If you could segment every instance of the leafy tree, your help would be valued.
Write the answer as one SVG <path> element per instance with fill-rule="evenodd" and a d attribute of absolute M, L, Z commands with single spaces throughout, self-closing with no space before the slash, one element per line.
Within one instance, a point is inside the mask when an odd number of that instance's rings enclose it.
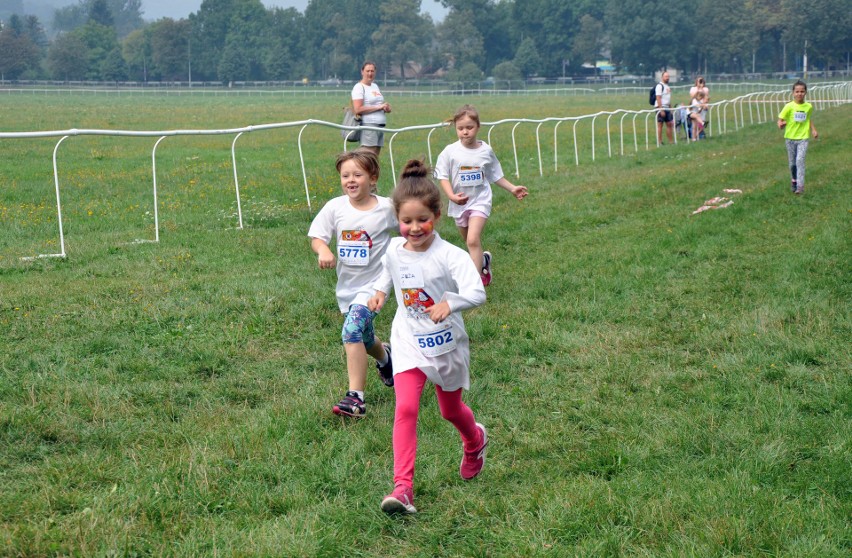
<path fill-rule="evenodd" d="M 71 80 L 80 80 L 85 78 L 88 67 L 88 47 L 77 34 L 69 33 L 59 36 L 50 47 L 48 53 L 48 64 L 54 79 Z"/>
<path fill-rule="evenodd" d="M 360 67 L 367 58 L 373 58 L 373 54 L 367 55 L 372 43 L 371 37 L 381 23 L 382 7 L 392 0 L 311 0 L 305 11 L 303 31 L 304 41 L 300 49 L 305 55 L 297 61 L 303 69 L 303 75 L 326 77 L 335 73 L 344 79 L 360 79 Z M 374 61 L 385 63 L 385 58 L 379 57 Z"/>
<path fill-rule="evenodd" d="M 264 57 L 264 51 L 270 35 L 269 30 L 269 15 L 260 0 L 246 0 L 237 3 L 226 40 L 225 46 L 227 51 L 231 42 L 238 43 L 241 54 L 244 58 L 243 63 L 247 65 L 248 72 L 243 79 L 253 79 L 257 80 L 265 78 L 265 69 L 263 65 Z"/>
<path fill-rule="evenodd" d="M 296 79 L 301 75 L 305 75 L 305 67 L 306 63 L 302 54 L 303 34 L 305 19 L 301 13 L 294 8 L 283 9 L 278 8 L 271 10 L 270 21 L 270 36 L 266 50 L 264 63 L 268 77 L 277 80 Z"/>
<path fill-rule="evenodd" d="M 532 38 L 525 38 L 518 47 L 514 61 L 515 66 L 518 68 L 524 77 L 529 77 L 538 73 L 541 65 L 541 62 L 535 42 Z"/>
<path fill-rule="evenodd" d="M 203 80 L 216 79 L 220 77 L 220 62 L 226 47 L 230 49 L 229 58 L 238 50 L 248 57 L 248 66 L 255 77 L 259 77 L 262 72 L 261 62 L 263 57 L 259 47 L 268 36 L 268 15 L 260 0 L 203 0 L 198 13 L 189 15 L 192 31 L 191 41 L 193 74 Z M 232 59 L 223 67 L 232 68 L 243 63 Z M 228 47 L 228 41 L 241 44 L 234 44 Z M 227 73 L 232 73 L 230 68 Z"/>
<path fill-rule="evenodd" d="M 408 61 L 417 59 L 418 55 L 424 51 L 432 30 L 431 20 L 420 15 L 420 0 L 397 0 L 383 4 L 380 9 L 381 15 L 381 23 L 376 31 L 372 34 L 373 46 L 372 51 L 377 58 L 390 65 L 397 65 L 403 80 L 405 79 L 405 65 Z"/>
<path fill-rule="evenodd" d="M 494 78 L 497 80 L 513 81 L 514 80 L 522 80 L 521 72 L 513 62 L 509 61 L 505 61 L 495 66 L 493 69 Z"/>
<path fill-rule="evenodd" d="M 228 41 L 221 56 L 218 68 L 218 78 L 223 82 L 241 81 L 247 79 L 249 75 L 249 67 L 246 58 L 246 54 L 242 44 L 233 35 Z"/>
<path fill-rule="evenodd" d="M 49 42 L 43 26 L 37 16 L 33 15 L 29 15 L 25 17 L 24 30 L 24 34 L 36 45 L 40 48 L 44 48 L 48 46 Z"/>
<path fill-rule="evenodd" d="M 124 37 L 132 31 L 140 28 L 144 25 L 141 8 L 141 0 L 79 0 L 78 4 L 66 6 L 58 9 L 54 12 L 53 28 L 58 31 L 71 31 L 80 27 L 92 19 L 108 27 L 114 27 L 119 37 Z"/>
<path fill-rule="evenodd" d="M 483 48 L 485 59 L 482 64 L 483 68 L 487 69 L 502 61 L 509 60 L 514 57 L 513 45 L 517 39 L 517 34 L 513 30 L 513 15 L 512 11 L 515 3 L 510 1 L 478 0 L 441 0 L 441 4 L 451 9 L 443 23 L 447 23 L 460 18 L 469 18 L 468 14 L 473 14 L 473 19 L 469 22 L 476 28 L 483 41 Z M 474 60 L 475 56 L 470 57 Z"/>
<path fill-rule="evenodd" d="M 88 21 L 94 22 L 107 27 L 114 27 L 114 19 L 106 0 L 92 0 L 88 7 Z"/>
<path fill-rule="evenodd" d="M 703 39 L 696 47 L 696 51 L 710 71 L 740 72 L 742 68 L 741 63 L 750 58 L 757 43 L 750 12 L 742 10 L 742 3 L 738 0 L 707 0 L 698 6 L 696 16 L 701 21 L 715 21 L 714 25 L 703 27 L 702 32 Z M 698 60 L 697 68 L 701 68 L 701 60 Z"/>
<path fill-rule="evenodd" d="M 660 0 L 622 0 L 610 2 L 607 7 L 604 22 L 612 43 L 612 58 L 615 63 L 638 73 L 650 73 L 665 67 L 686 67 L 693 58 L 698 44 L 708 42 L 705 37 L 707 30 L 718 25 L 713 19 L 711 25 L 702 26 L 700 35 L 695 27 L 700 18 L 694 16 L 694 5 L 686 3 L 673 3 Z M 731 14 L 740 15 L 741 7 L 731 10 Z"/>
<path fill-rule="evenodd" d="M 11 24 L 0 30 L 0 79 L 15 79 L 28 70 L 37 68 L 40 61 L 39 47 L 31 41 L 24 33 L 19 33 Z"/>
<path fill-rule="evenodd" d="M 72 33 L 80 38 L 86 46 L 86 51 L 88 59 L 86 79 L 94 80 L 101 79 L 101 69 L 108 54 L 119 47 L 115 31 L 113 28 L 102 25 L 92 20 L 82 27 L 76 30 Z"/>
<path fill-rule="evenodd" d="M 523 83 L 523 78 L 519 69 L 513 62 L 509 61 L 498 63 L 493 69 L 493 75 L 495 79 L 495 85 L 498 87 L 503 87 L 504 85 L 509 88 L 513 88 L 520 87 Z"/>
<path fill-rule="evenodd" d="M 129 79 L 147 82 L 149 77 L 149 69 L 151 62 L 150 27 L 143 30 L 135 30 L 125 37 L 122 43 L 122 54 L 127 66 Z"/>
<path fill-rule="evenodd" d="M 439 55 L 439 59 L 446 68 L 460 67 L 468 63 L 473 64 L 479 68 L 485 64 L 486 58 L 483 36 L 474 24 L 475 16 L 471 11 L 456 12 L 452 17 L 448 17 L 436 27 L 436 33 Z"/>
<path fill-rule="evenodd" d="M 447 80 L 451 82 L 465 84 L 469 84 L 473 83 L 478 84 L 484 76 L 482 70 L 477 65 L 472 62 L 467 62 L 447 73 Z"/>
<path fill-rule="evenodd" d="M 561 72 L 563 60 L 570 57 L 573 40 L 572 36 L 575 26 L 573 0 L 528 0 L 524 2 L 514 2 L 512 12 L 512 18 L 516 32 L 522 40 L 533 39 L 538 58 L 535 70 L 530 72 L 524 69 L 523 64 L 518 65 L 524 74 L 541 73 L 545 75 L 556 75 Z"/>
<path fill-rule="evenodd" d="M 571 51 L 574 58 L 580 62 L 585 62 L 594 63 L 599 57 L 605 43 L 604 38 L 604 30 L 603 23 L 592 15 L 586 14 L 580 18 L 580 27 L 579 32 L 575 35 Z"/>
<path fill-rule="evenodd" d="M 2 28 L 12 30 L 16 36 L 20 36 L 24 31 L 24 22 L 22 18 L 17 14 L 13 14 L 9 19 L 7 25 Z"/>
<path fill-rule="evenodd" d="M 189 41 L 190 33 L 190 25 L 187 19 L 176 20 L 169 18 L 163 18 L 149 26 L 148 31 L 150 39 L 151 66 L 152 76 L 158 79 L 170 81 L 189 79 L 190 47 Z"/>
<path fill-rule="evenodd" d="M 108 53 L 101 63 L 100 71 L 101 79 L 114 82 L 126 80 L 128 76 L 128 67 L 122 55 L 120 47 L 116 46 L 113 50 Z"/>
<path fill-rule="evenodd" d="M 852 50 L 852 13 L 846 0 L 814 0 L 808 4 L 807 9 L 803 9 L 800 3 L 783 0 L 786 27 L 782 34 L 782 38 L 786 43 L 788 52 L 792 50 L 797 53 L 799 58 L 803 53 L 806 40 L 809 66 L 816 64 L 825 67 L 834 66 L 845 67 L 848 55 Z"/>

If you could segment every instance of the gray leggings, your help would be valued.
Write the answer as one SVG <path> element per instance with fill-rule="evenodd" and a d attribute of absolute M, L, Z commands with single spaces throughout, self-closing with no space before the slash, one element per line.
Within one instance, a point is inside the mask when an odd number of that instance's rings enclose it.
<path fill-rule="evenodd" d="M 808 140 L 797 140 L 787 139 L 786 144 L 788 155 L 789 166 L 791 171 L 792 180 L 796 181 L 798 190 L 803 190 L 805 179 L 805 158 L 808 146 Z"/>

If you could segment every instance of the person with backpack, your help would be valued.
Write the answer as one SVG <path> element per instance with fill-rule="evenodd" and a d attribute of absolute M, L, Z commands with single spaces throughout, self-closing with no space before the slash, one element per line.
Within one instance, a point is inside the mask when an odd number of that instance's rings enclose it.
<path fill-rule="evenodd" d="M 663 124 L 665 124 L 667 136 L 669 144 L 673 143 L 674 114 L 671 108 L 671 89 L 668 84 L 670 77 L 668 71 L 663 71 L 661 78 L 661 82 L 656 85 L 653 90 L 654 102 L 652 104 L 658 109 L 657 116 L 657 145 L 662 145 L 662 132 Z"/>

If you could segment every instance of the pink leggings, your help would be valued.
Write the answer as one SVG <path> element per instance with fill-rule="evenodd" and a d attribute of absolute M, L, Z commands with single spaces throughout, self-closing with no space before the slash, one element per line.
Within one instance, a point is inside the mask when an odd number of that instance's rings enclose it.
<path fill-rule="evenodd" d="M 425 375 L 418 367 L 398 374 L 394 375 L 394 386 L 396 401 L 393 435 L 394 469 L 394 483 L 412 487 L 417 446 L 417 421 L 422 391 L 427 379 Z M 436 385 L 436 393 L 442 417 L 452 423 L 459 432 L 465 449 L 471 451 L 475 450 L 481 442 L 478 428 L 471 410 L 462 400 L 462 389 L 448 392 Z"/>

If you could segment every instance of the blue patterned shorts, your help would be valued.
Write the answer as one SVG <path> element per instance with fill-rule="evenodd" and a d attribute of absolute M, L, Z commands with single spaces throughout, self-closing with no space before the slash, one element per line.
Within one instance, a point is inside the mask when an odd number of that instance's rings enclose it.
<path fill-rule="evenodd" d="M 375 337 L 374 333 L 373 320 L 376 314 L 363 305 L 354 304 L 350 306 L 349 311 L 345 316 L 342 331 L 342 339 L 343 343 L 363 343 L 368 350 L 375 344 Z"/>

